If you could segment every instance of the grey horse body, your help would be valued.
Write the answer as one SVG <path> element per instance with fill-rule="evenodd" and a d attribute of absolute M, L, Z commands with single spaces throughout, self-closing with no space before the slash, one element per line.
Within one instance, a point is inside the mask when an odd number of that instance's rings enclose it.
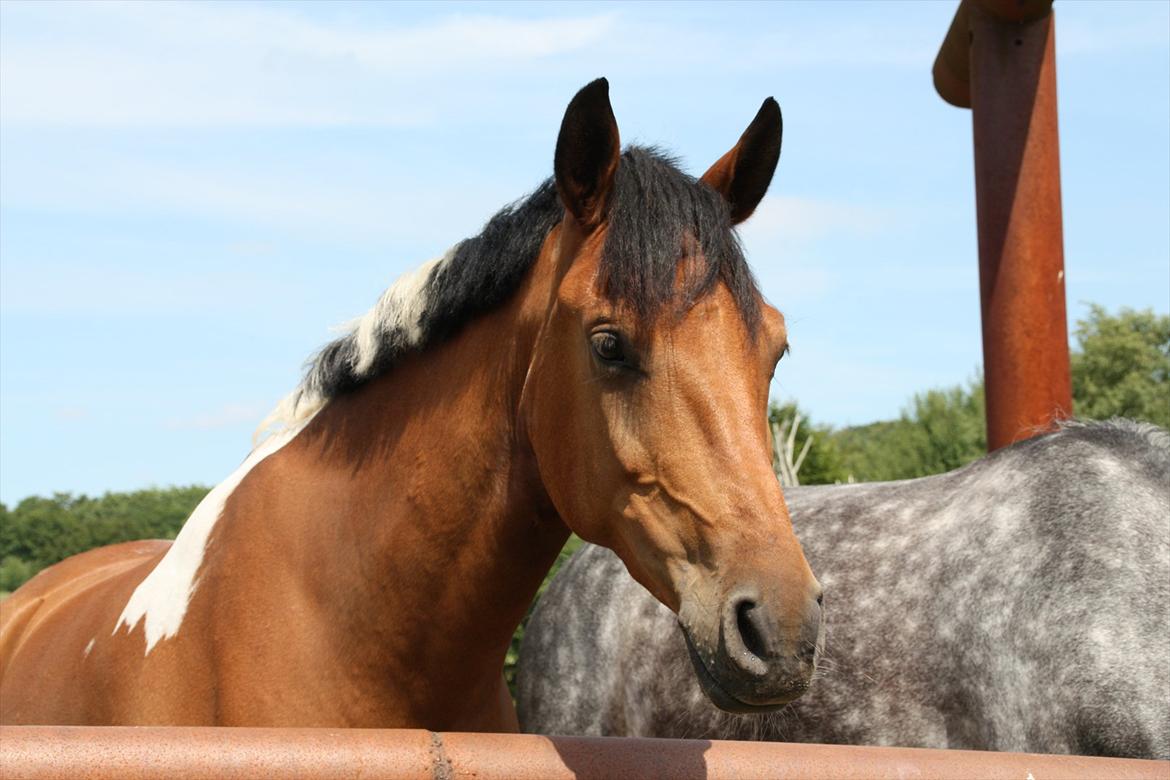
<path fill-rule="evenodd" d="M 717 710 L 699 690 L 675 617 L 629 577 L 619 559 L 603 548 L 584 547 L 555 578 L 529 622 L 520 658 L 518 702 L 523 729 L 542 733 L 756 739 L 1170 758 L 1170 436 L 1153 426 L 1116 421 L 1078 425 L 1015 445 L 951 473 L 901 482 L 786 489 L 794 526 L 825 592 L 827 631 L 823 669 L 807 695 L 776 713 L 737 716 Z"/>

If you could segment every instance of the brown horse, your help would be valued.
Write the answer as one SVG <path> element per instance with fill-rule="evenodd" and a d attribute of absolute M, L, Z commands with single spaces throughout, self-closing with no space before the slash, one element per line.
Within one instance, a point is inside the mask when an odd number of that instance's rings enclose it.
<path fill-rule="evenodd" d="M 787 343 L 783 318 L 760 298 L 732 228 L 750 215 L 766 191 L 779 156 L 782 118 L 769 98 L 738 143 L 697 182 L 651 149 L 621 149 L 604 78 L 584 87 L 569 105 L 557 140 L 554 178 L 492 219 L 480 234 L 394 284 L 350 333 L 327 346 L 268 423 L 279 426 L 195 511 L 174 542 L 133 542 L 80 554 L 41 573 L 4 603 L 0 635 L 0 720 L 7 723 L 415 726 L 447 730 L 507 730 L 518 725 L 500 670 L 510 636 L 570 531 L 616 551 L 636 579 L 679 616 L 698 674 L 714 702 L 739 712 L 775 707 L 803 693 L 813 673 L 821 626 L 820 589 L 802 554 L 771 466 L 765 411 L 771 374 Z"/>

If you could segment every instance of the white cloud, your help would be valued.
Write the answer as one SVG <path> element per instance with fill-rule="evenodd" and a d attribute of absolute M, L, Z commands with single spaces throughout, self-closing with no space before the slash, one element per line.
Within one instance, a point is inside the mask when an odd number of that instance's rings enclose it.
<path fill-rule="evenodd" d="M 463 236 L 449 233 L 453 224 L 476 227 L 485 216 L 484 195 L 473 180 L 454 188 L 444 181 L 430 181 L 420 174 L 404 171 L 396 177 L 372 175 L 351 166 L 345 169 L 350 179 L 326 170 L 328 162 L 301 160 L 276 168 L 265 160 L 230 165 L 222 161 L 209 162 L 199 159 L 199 150 L 193 150 L 189 159 L 176 155 L 162 160 L 116 152 L 98 155 L 58 146 L 17 155 L 14 150 L 31 146 L 12 143 L 12 152 L 4 148 L 4 175 L 0 180 L 0 199 L 5 207 L 75 214 L 175 215 L 207 219 L 223 224 L 246 225 L 275 230 L 280 236 L 327 237 L 332 242 L 364 242 L 373 240 L 437 235 L 454 240 Z M 253 242 L 234 245 L 227 251 L 249 255 L 272 254 L 272 243 Z"/>
<path fill-rule="evenodd" d="M 65 422 L 78 422 L 89 418 L 91 414 L 90 410 L 86 407 L 77 405 L 58 407 L 55 411 L 55 417 L 59 420 Z"/>
<path fill-rule="evenodd" d="M 787 30 L 781 29 L 753 40 L 745 52 L 747 63 L 775 66 L 852 68 L 869 67 L 919 68 L 933 60 L 946 29 L 932 26 L 927 22 L 888 25 L 850 23 L 847 18 L 837 18 L 831 24 L 811 29 Z"/>
<path fill-rule="evenodd" d="M 843 246 L 841 238 L 875 235 L 900 228 L 906 221 L 906 214 L 896 209 L 797 196 L 768 196 L 740 229 L 741 239 L 765 297 L 788 315 L 800 316 L 811 305 L 824 299 L 844 282 L 847 263 L 831 254 Z"/>
<path fill-rule="evenodd" d="M 228 403 L 217 409 L 188 416 L 171 419 L 165 422 L 167 428 L 174 430 L 214 430 L 249 423 L 258 423 L 269 410 L 264 405 L 243 403 Z"/>
<path fill-rule="evenodd" d="M 364 27 L 314 20 L 282 8 L 219 3 L 5 4 L 0 51 L 0 90 L 4 97 L 0 117 L 7 123 L 95 126 L 337 125 L 342 124 L 414 125 L 434 121 L 436 96 L 426 90 L 427 77 L 465 73 L 478 74 L 525 65 L 586 47 L 607 32 L 615 17 L 611 14 L 540 20 L 513 19 L 484 15 L 449 15 L 424 24 Z"/>
<path fill-rule="evenodd" d="M 796 196 L 774 196 L 764 199 L 750 219 L 739 229 L 746 242 L 765 242 L 778 239 L 791 242 L 812 241 L 829 235 L 852 234 L 872 234 L 888 230 L 900 222 L 900 215 L 894 209 Z"/>
<path fill-rule="evenodd" d="M 117 267 L 114 262 L 82 257 L 71 261 L 13 262 L 7 258 L 0 290 L 0 306 L 6 315 L 64 316 L 69 317 L 133 313 L 137 316 L 168 315 L 232 310 L 236 312 L 277 311 L 288 306 L 289 301 L 304 301 L 311 292 L 291 278 L 270 276 L 244 267 L 229 271 L 211 271 L 201 268 L 177 269 L 164 265 L 148 270 Z"/>

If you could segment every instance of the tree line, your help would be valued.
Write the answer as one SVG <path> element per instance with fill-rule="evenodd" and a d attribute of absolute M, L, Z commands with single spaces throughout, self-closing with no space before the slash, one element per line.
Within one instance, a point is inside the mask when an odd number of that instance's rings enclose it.
<path fill-rule="evenodd" d="M 865 482 L 915 478 L 956 469 L 987 453 L 983 377 L 977 376 L 964 385 L 917 393 L 897 419 L 838 429 L 806 422 L 798 432 L 795 446 L 799 449 L 810 435 L 814 439 L 799 473 L 800 484 L 819 484 L 854 481 Z M 1081 419 L 1105 419 L 1119 417 L 1148 421 L 1170 430 L 1170 316 L 1124 308 L 1112 316 L 1101 306 L 1091 305 L 1088 314 L 1074 328 L 1075 345 L 1070 354 L 1074 413 Z M 773 405 L 770 416 L 776 421 L 790 420 L 801 412 L 796 404 Z"/>
<path fill-rule="evenodd" d="M 12 591 L 42 568 L 70 556 L 98 546 L 138 539 L 173 539 L 189 515 L 211 488 L 201 486 L 155 488 L 131 492 L 107 493 L 100 497 L 76 496 L 69 493 L 58 493 L 50 497 L 35 496 L 24 499 L 12 511 L 0 502 L 0 591 Z"/>

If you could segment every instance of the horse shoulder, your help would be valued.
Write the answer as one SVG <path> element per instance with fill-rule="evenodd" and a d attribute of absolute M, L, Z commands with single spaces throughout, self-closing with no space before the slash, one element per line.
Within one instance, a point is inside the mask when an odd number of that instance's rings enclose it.
<path fill-rule="evenodd" d="M 57 686 L 56 681 L 78 678 L 65 670 L 79 671 L 85 667 L 96 645 L 108 640 L 123 600 L 109 599 L 111 593 L 124 591 L 127 595 L 171 546 L 169 541 L 145 540 L 106 546 L 75 555 L 42 571 L 0 605 L 0 684 L 3 688 L 1 722 L 37 718 L 48 707 L 77 712 L 86 686 Z M 57 696 L 46 692 L 62 687 Z"/>

